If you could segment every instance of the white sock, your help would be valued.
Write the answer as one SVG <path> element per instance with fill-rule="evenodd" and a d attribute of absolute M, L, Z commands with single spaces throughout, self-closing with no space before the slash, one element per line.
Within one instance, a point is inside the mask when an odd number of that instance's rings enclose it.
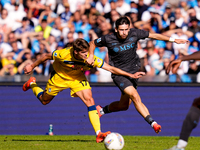
<path fill-rule="evenodd" d="M 96 133 L 96 135 L 98 135 L 100 131 L 99 129 Z"/>
<path fill-rule="evenodd" d="M 181 139 L 179 139 L 177 146 L 177 148 L 185 148 L 186 147 L 188 142 L 185 141 Z"/>
<path fill-rule="evenodd" d="M 103 110 L 103 108 L 100 109 L 100 114 L 103 115 L 105 114 Z"/>
<path fill-rule="evenodd" d="M 153 125 L 156 123 L 158 123 L 154 121 L 155 122 L 152 122 L 151 126 L 153 129 Z"/>

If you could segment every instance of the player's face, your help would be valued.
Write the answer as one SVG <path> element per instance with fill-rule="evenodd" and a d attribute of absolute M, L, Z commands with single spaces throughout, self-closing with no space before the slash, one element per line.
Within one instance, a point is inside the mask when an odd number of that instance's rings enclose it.
<path fill-rule="evenodd" d="M 118 29 L 115 28 L 115 32 L 117 32 L 119 38 L 122 39 L 126 39 L 128 35 L 130 28 L 131 27 L 127 24 L 121 24 L 123 25 L 119 25 Z"/>
<path fill-rule="evenodd" d="M 82 51 L 75 51 L 77 50 L 74 51 L 76 59 L 80 59 L 83 60 L 87 59 L 88 51 L 87 49 L 83 49 Z"/>

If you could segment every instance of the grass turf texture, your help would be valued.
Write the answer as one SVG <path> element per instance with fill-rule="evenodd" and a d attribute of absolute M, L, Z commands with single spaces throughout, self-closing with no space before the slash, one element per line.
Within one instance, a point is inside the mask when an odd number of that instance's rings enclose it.
<path fill-rule="evenodd" d="M 0 150 L 104 150 L 104 144 L 102 143 L 96 143 L 96 137 L 94 136 L 81 136 L 76 135 L 64 136 L 56 135 L 52 136 L 42 135 L 37 136 L 29 135 L 0 135 Z M 175 146 L 178 140 L 178 137 L 171 137 L 159 136 L 153 137 L 155 136 L 123 136 L 125 141 L 125 145 L 123 149 L 124 150 L 161 150 L 172 147 L 174 144 Z M 198 150 L 200 147 L 200 137 L 190 137 L 188 146 L 187 146 L 186 150 Z"/>

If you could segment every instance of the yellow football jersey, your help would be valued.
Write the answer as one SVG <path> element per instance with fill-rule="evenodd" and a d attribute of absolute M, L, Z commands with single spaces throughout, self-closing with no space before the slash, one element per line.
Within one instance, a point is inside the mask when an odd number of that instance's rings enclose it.
<path fill-rule="evenodd" d="M 79 79 L 86 75 L 84 75 L 84 71 L 89 70 L 92 68 L 92 67 L 87 66 L 84 62 L 84 60 L 79 60 L 74 57 L 73 49 L 72 47 L 68 47 L 61 50 L 55 50 L 52 55 L 54 60 L 53 67 L 57 74 L 61 76 L 63 78 L 71 80 L 75 79 Z M 100 68 L 103 66 L 104 62 L 102 59 L 96 56 L 94 56 L 94 65 L 93 67 L 97 67 Z"/>

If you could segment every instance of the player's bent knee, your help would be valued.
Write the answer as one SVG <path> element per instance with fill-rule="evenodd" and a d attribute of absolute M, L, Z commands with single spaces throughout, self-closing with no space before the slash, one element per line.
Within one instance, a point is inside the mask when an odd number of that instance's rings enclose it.
<path fill-rule="evenodd" d="M 41 102 L 43 105 L 46 105 L 51 102 L 51 99 L 42 99 Z"/>
<path fill-rule="evenodd" d="M 133 102 L 136 103 L 141 103 L 141 102 L 140 98 L 136 95 L 131 95 L 130 97 Z"/>
<path fill-rule="evenodd" d="M 120 105 L 120 110 L 123 111 L 124 111 L 128 110 L 129 106 L 122 105 L 121 107 Z"/>
<path fill-rule="evenodd" d="M 51 102 L 54 97 L 55 96 L 51 96 L 47 94 L 46 93 L 45 91 L 43 94 L 44 95 L 41 95 L 39 99 L 43 105 L 46 105 Z"/>
<path fill-rule="evenodd" d="M 46 105 L 51 102 L 49 101 L 42 101 L 40 102 L 44 105 Z"/>

